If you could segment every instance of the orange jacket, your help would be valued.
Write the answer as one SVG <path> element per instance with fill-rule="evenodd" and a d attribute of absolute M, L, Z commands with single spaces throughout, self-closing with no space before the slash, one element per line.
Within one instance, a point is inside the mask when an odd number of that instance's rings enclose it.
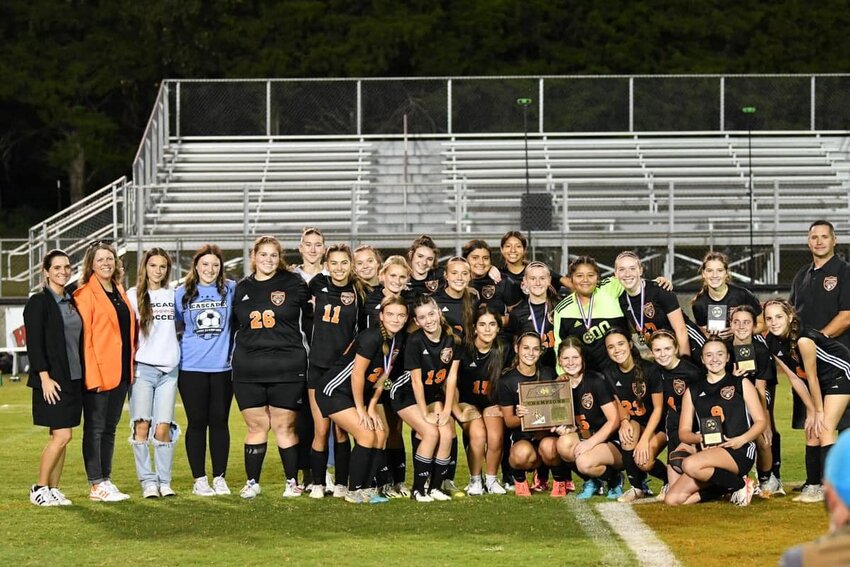
<path fill-rule="evenodd" d="M 107 391 L 116 388 L 120 383 L 122 372 L 121 364 L 122 344 L 118 318 L 115 308 L 96 278 L 92 277 L 87 283 L 79 287 L 74 293 L 74 298 L 83 323 L 83 334 L 85 369 L 85 385 L 88 390 L 96 389 Z M 134 375 L 132 366 L 135 347 L 136 324 L 134 312 L 127 299 L 124 289 L 120 285 L 116 287 L 130 311 L 131 353 L 131 380 Z"/>

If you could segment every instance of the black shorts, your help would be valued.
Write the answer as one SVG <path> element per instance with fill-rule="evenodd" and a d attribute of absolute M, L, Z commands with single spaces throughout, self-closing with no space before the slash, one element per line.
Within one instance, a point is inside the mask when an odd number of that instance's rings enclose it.
<path fill-rule="evenodd" d="M 316 389 L 318 384 L 322 383 L 322 379 L 329 369 L 317 366 L 311 364 L 308 369 L 307 378 L 307 389 Z"/>
<path fill-rule="evenodd" d="M 314 389 L 316 403 L 323 417 L 327 418 L 334 414 L 347 409 L 356 407 L 349 388 L 338 386 L 329 397 L 324 393 L 324 389 L 318 388 Z"/>
<path fill-rule="evenodd" d="M 52 429 L 61 429 L 72 428 L 80 425 L 83 407 L 83 380 L 74 380 L 59 393 L 59 401 L 52 405 L 45 402 L 41 388 L 32 388 L 32 412 L 34 425 L 48 427 Z"/>
<path fill-rule="evenodd" d="M 733 459 L 738 467 L 738 475 L 742 476 L 748 474 L 755 462 L 757 452 L 755 442 L 751 441 L 738 449 L 725 448 Z"/>
<path fill-rule="evenodd" d="M 306 391 L 304 382 L 245 382 L 233 381 L 234 394 L 240 411 L 252 408 L 269 406 L 294 411 L 300 411 L 303 406 Z"/>
<path fill-rule="evenodd" d="M 416 405 L 416 402 L 412 387 L 408 384 L 401 386 L 397 389 L 391 390 L 391 409 L 397 413 L 411 406 Z"/>

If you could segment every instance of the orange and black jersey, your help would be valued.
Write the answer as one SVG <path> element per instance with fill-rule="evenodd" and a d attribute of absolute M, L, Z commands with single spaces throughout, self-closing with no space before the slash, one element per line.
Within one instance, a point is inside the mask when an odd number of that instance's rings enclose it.
<path fill-rule="evenodd" d="M 584 438 L 603 427 L 607 423 L 607 419 L 601 407 L 608 403 L 617 403 L 611 385 L 602 374 L 592 371 L 586 371 L 582 379 L 573 389 L 572 393 L 575 418 L 579 434 Z"/>
<path fill-rule="evenodd" d="M 555 380 L 556 376 L 553 369 L 543 367 L 538 369 L 537 373 L 533 376 L 528 376 L 521 373 L 516 367 L 507 371 L 499 378 L 498 387 L 496 394 L 496 398 L 498 405 L 508 407 L 514 407 L 519 404 L 519 384 L 527 382 L 538 381 L 542 382 Z"/>
<path fill-rule="evenodd" d="M 527 265 L 526 263 L 521 272 L 517 273 L 511 272 L 507 267 L 499 268 L 503 279 L 508 279 L 512 280 L 516 290 L 525 295 L 522 291 L 522 283 Z M 562 287 L 561 281 L 562 275 L 554 271 L 550 268 L 550 275 L 553 288 L 557 291 Z"/>
<path fill-rule="evenodd" d="M 659 377 L 661 377 L 665 408 L 665 430 L 669 436 L 674 435 L 678 438 L 678 427 L 683 395 L 690 385 L 705 380 L 705 372 L 686 359 L 681 359 L 675 369 L 669 370 L 657 365 Z"/>
<path fill-rule="evenodd" d="M 754 349 L 756 370 L 745 373 L 743 376 L 747 378 L 755 385 L 756 380 L 764 380 L 768 385 L 777 383 L 776 365 L 767 346 L 766 339 L 760 335 L 754 336 L 750 347 Z M 732 360 L 727 370 L 731 373 L 733 367 Z M 739 348 L 736 344 L 733 348 L 733 356 L 735 349 Z"/>
<path fill-rule="evenodd" d="M 733 308 L 743 305 L 750 305 L 755 311 L 756 315 L 760 315 L 762 311 L 760 303 L 756 297 L 748 290 L 730 282 L 727 286 L 727 291 L 723 298 L 719 300 L 712 299 L 706 290 L 698 296 L 694 302 L 692 308 L 695 322 L 702 327 L 706 327 L 708 318 L 708 310 L 710 306 L 717 305 L 725 305 L 727 308 L 727 327 L 730 327 L 731 316 Z"/>
<path fill-rule="evenodd" d="M 674 330 L 667 316 L 680 308 L 676 295 L 672 292 L 665 290 L 652 281 L 643 281 L 643 293 L 632 296 L 625 291 L 619 297 L 620 306 L 628 321 L 631 328 L 642 334 L 647 342 L 651 334 L 657 330 L 664 329 L 672 332 Z M 694 326 L 687 316 L 683 314 L 686 325 Z M 697 332 L 701 335 L 700 330 L 696 328 Z M 643 327 L 639 328 L 642 323 Z"/>
<path fill-rule="evenodd" d="M 446 284 L 444 274 L 444 269 L 441 267 L 435 267 L 428 271 L 425 278 L 421 280 L 414 279 L 411 275 L 407 286 L 411 293 L 412 297 L 423 295 L 432 295 L 444 288 Z"/>
<path fill-rule="evenodd" d="M 630 417 L 645 427 L 654 408 L 652 394 L 663 394 L 661 377 L 658 371 L 658 366 L 643 359 L 638 359 L 635 366 L 628 372 L 623 372 L 617 364 L 611 363 L 605 368 L 605 375 L 613 388 L 621 404 L 628 412 Z M 637 370 L 639 364 L 644 378 L 642 385 L 638 383 L 635 378 Z"/>
<path fill-rule="evenodd" d="M 742 378 L 727 373 L 722 379 L 713 384 L 705 380 L 690 385 L 689 389 L 697 423 L 702 419 L 711 417 L 720 418 L 723 426 L 723 433 L 726 438 L 738 436 L 747 432 L 752 425 L 752 420 L 745 403 L 743 391 Z"/>
<path fill-rule="evenodd" d="M 358 355 L 370 361 L 365 373 L 364 388 L 364 402 L 368 403 L 373 394 L 374 388 L 382 388 L 387 368 L 385 368 L 385 357 L 391 368 L 390 373 L 395 367 L 405 339 L 403 334 L 396 335 L 395 340 L 389 339 L 387 346 L 390 349 L 386 358 L 383 350 L 384 340 L 378 327 L 374 327 L 360 332 L 334 365 L 321 379 L 317 386 L 326 396 L 341 395 L 353 396 L 351 386 L 351 377 L 356 356 Z"/>
<path fill-rule="evenodd" d="M 512 341 L 525 332 L 536 332 L 540 334 L 544 350 L 538 364 L 555 369 L 556 364 L 555 357 L 554 312 L 554 307 L 544 303 L 540 304 L 532 304 L 527 299 L 518 304 L 510 313 L 506 329 L 506 333 Z"/>
<path fill-rule="evenodd" d="M 323 274 L 318 274 L 311 281 L 309 285 L 310 292 L 315 300 L 313 326 L 311 341 L 310 364 L 325 368 L 331 367 L 354 338 L 359 329 L 363 304 L 352 284 L 339 287 L 333 284 L 329 277 Z"/>
<path fill-rule="evenodd" d="M 427 397 L 437 390 L 442 391 L 453 362 L 460 359 L 462 352 L 462 347 L 459 342 L 455 345 L 455 338 L 443 333 L 438 341 L 432 342 L 421 328 L 409 335 L 406 345 L 404 369 L 408 371 L 419 369 Z"/>
<path fill-rule="evenodd" d="M 268 280 L 258 281 L 251 274 L 237 283 L 234 295 L 233 313 L 235 334 L 232 362 L 234 381 L 247 382 L 296 382 L 306 380 L 308 348 L 302 322 L 310 309 L 308 288 L 301 276 L 287 271 L 280 271 Z"/>
<path fill-rule="evenodd" d="M 458 386 L 459 402 L 468 403 L 480 408 L 485 408 L 494 404 L 491 397 L 491 384 L 489 370 L 493 357 L 498 357 L 499 349 L 495 345 L 484 354 L 474 347 L 471 353 L 468 349 L 464 349 L 458 371 Z M 503 368 L 507 361 L 508 349 L 504 344 L 501 350 L 503 359 L 499 367 Z"/>
<path fill-rule="evenodd" d="M 519 302 L 522 296 L 521 291 L 517 290 L 512 280 L 506 279 L 502 279 L 499 283 L 495 283 L 489 276 L 484 276 L 479 278 L 475 278 L 470 281 L 470 287 L 476 290 L 480 297 L 480 305 L 486 305 L 498 312 L 506 315 L 509 307 Z"/>
<path fill-rule="evenodd" d="M 816 351 L 816 372 L 822 395 L 850 393 L 850 350 L 837 340 L 825 337 L 821 332 L 804 326 L 800 331 L 799 337 L 810 339 L 815 343 Z M 807 380 L 801 356 L 798 348 L 791 349 L 790 339 L 781 339 L 770 333 L 767 338 L 768 350 L 785 364 L 800 378 Z"/>
<path fill-rule="evenodd" d="M 383 285 L 378 285 L 369 293 L 366 296 L 363 307 L 365 314 L 365 327 L 370 328 L 377 325 L 379 318 L 380 306 L 385 297 Z M 410 309 L 413 300 L 413 296 L 409 290 L 405 289 L 401 291 L 401 296 L 405 301 Z M 410 310 L 408 319 L 412 321 L 413 315 L 412 310 Z"/>
<path fill-rule="evenodd" d="M 463 317 L 463 299 L 457 299 L 450 296 L 446 293 L 445 289 L 442 289 L 433 294 L 433 298 L 437 304 L 442 315 L 450 326 L 462 337 L 465 333 Z M 477 292 L 471 289 L 469 289 L 473 296 L 473 300 L 477 301 Z"/>

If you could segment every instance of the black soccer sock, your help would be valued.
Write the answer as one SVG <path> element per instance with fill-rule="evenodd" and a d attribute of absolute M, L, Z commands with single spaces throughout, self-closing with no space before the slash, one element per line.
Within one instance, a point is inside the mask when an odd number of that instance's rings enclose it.
<path fill-rule="evenodd" d="M 373 449 L 373 457 L 375 461 L 372 467 L 373 471 L 370 471 L 373 473 L 377 487 L 382 487 L 390 482 L 390 472 L 387 465 L 387 458 L 386 451 L 382 449 Z"/>
<path fill-rule="evenodd" d="M 542 482 L 548 482 L 550 475 L 550 467 L 546 465 L 541 463 L 539 467 L 537 467 L 536 472 L 537 478 Z"/>
<path fill-rule="evenodd" d="M 779 431 L 774 431 L 773 434 L 771 448 L 773 464 L 773 468 L 772 470 L 773 474 L 777 479 L 781 479 L 781 436 Z"/>
<path fill-rule="evenodd" d="M 757 466 L 757 477 L 760 485 L 767 483 L 770 478 L 772 472 L 770 469 L 765 471 L 761 470 Z"/>
<path fill-rule="evenodd" d="M 513 482 L 514 472 L 510 464 L 510 450 L 512 446 L 512 441 L 510 431 L 505 427 L 503 439 L 503 446 L 501 466 L 503 481 L 505 484 L 509 484 Z"/>
<path fill-rule="evenodd" d="M 324 485 L 328 462 L 329 455 L 329 451 L 318 451 L 312 448 L 310 450 L 310 462 L 312 473 L 312 483 L 315 485 Z"/>
<path fill-rule="evenodd" d="M 700 498 L 700 502 L 707 502 L 711 501 L 718 500 L 726 493 L 726 489 L 722 488 L 718 486 L 710 485 L 698 491 Z"/>
<path fill-rule="evenodd" d="M 414 473 L 413 491 L 421 494 L 425 494 L 425 485 L 431 474 L 431 470 L 433 466 L 433 459 L 425 457 L 415 454 L 413 459 Z"/>
<path fill-rule="evenodd" d="M 651 470 L 649 474 L 656 478 L 660 479 L 663 484 L 668 484 L 668 475 L 666 466 L 660 459 L 656 459 Z"/>
<path fill-rule="evenodd" d="M 745 482 L 742 476 L 737 474 L 720 468 L 715 468 L 714 471 L 709 480 L 712 484 L 728 491 L 734 491 L 738 490 L 744 486 Z"/>
<path fill-rule="evenodd" d="M 833 446 L 833 444 L 828 445 L 820 447 L 820 467 L 821 479 L 823 475 L 825 470 L 825 463 L 829 452 Z M 820 480 L 817 484 L 821 484 Z"/>
<path fill-rule="evenodd" d="M 551 467 L 551 471 L 553 479 L 557 482 L 562 482 L 567 481 L 569 473 L 569 469 L 567 464 L 562 462 L 558 464 Z M 538 475 L 540 470 L 538 469 Z"/>
<path fill-rule="evenodd" d="M 351 445 L 349 440 L 343 441 L 335 441 L 334 446 L 335 468 L 335 482 L 339 485 L 347 485 L 348 481 L 351 455 Z"/>
<path fill-rule="evenodd" d="M 244 445 L 244 456 L 246 476 L 248 480 L 253 480 L 259 484 L 263 463 L 267 450 L 267 442 L 262 444 Z"/>
<path fill-rule="evenodd" d="M 370 464 L 371 450 L 355 443 L 351 453 L 348 483 L 348 487 L 350 491 L 362 489 L 368 481 Z"/>
<path fill-rule="evenodd" d="M 430 489 L 441 489 L 443 482 L 448 479 L 451 461 L 450 458 L 443 459 L 437 458 L 434 461 L 434 472 L 431 483 Z"/>
<path fill-rule="evenodd" d="M 406 455 L 404 447 L 400 448 L 391 448 L 387 449 L 387 458 L 388 464 L 392 473 L 393 482 L 396 484 L 405 482 L 406 474 Z"/>
<path fill-rule="evenodd" d="M 816 485 L 820 484 L 822 475 L 820 456 L 820 446 L 811 446 L 807 445 L 805 448 L 805 456 L 806 484 L 809 485 Z"/>
<path fill-rule="evenodd" d="M 606 481 L 609 488 L 612 488 L 620 485 L 622 480 L 619 470 L 611 466 L 606 466 L 605 471 L 600 478 Z"/>
<path fill-rule="evenodd" d="M 573 473 L 577 474 L 577 470 L 576 466 L 574 462 L 568 462 L 564 461 L 563 463 L 566 477 L 565 480 L 572 481 L 572 477 Z"/>
<path fill-rule="evenodd" d="M 511 468 L 511 472 L 513 479 L 514 483 L 521 482 L 527 482 L 527 471 Z"/>
<path fill-rule="evenodd" d="M 590 476 L 584 473 L 580 472 L 577 468 L 573 462 L 573 469 L 578 477 L 582 479 L 582 480 L 586 482 L 590 479 Z"/>
<path fill-rule="evenodd" d="M 456 436 L 455 436 L 452 441 L 448 470 L 446 478 L 450 480 L 454 481 L 456 473 L 458 454 L 458 440 Z"/>
<path fill-rule="evenodd" d="M 422 440 L 418 438 L 415 431 L 411 429 L 410 434 L 412 451 L 415 455 L 418 451 L 418 448 Z"/>
<path fill-rule="evenodd" d="M 290 447 L 284 448 L 278 447 L 281 460 L 283 467 L 285 477 L 287 481 L 297 478 L 299 468 L 298 467 L 298 457 L 299 447 L 297 444 Z M 322 479 L 322 484 L 325 482 Z"/>
<path fill-rule="evenodd" d="M 622 457 L 625 470 L 632 488 L 641 489 L 647 477 L 646 472 L 640 469 L 635 462 L 633 450 L 622 450 Z"/>

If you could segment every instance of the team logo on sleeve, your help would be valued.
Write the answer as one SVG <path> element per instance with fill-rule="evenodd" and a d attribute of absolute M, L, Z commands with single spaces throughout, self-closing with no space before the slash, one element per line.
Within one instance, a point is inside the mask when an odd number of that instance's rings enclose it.
<path fill-rule="evenodd" d="M 428 291 L 433 292 L 431 293 L 436 292 L 439 286 L 439 280 L 429 280 L 425 282 L 425 286 Z"/>
<path fill-rule="evenodd" d="M 594 399 L 592 393 L 589 392 L 582 395 L 581 401 L 581 405 L 585 410 L 589 410 L 593 407 L 594 403 Z"/>
<path fill-rule="evenodd" d="M 636 397 L 641 398 L 646 394 L 646 383 L 644 382 L 640 383 L 634 382 L 632 384 L 632 390 Z"/>
<path fill-rule="evenodd" d="M 829 292 L 835 289 L 838 284 L 838 280 L 837 276 L 826 276 L 823 281 L 823 286 L 826 291 Z"/>
<path fill-rule="evenodd" d="M 340 300 L 343 305 L 348 306 L 353 304 L 355 300 L 355 293 L 350 291 L 344 291 L 346 292 L 341 292 L 340 296 Z"/>
<path fill-rule="evenodd" d="M 673 389 L 676 394 L 680 396 L 685 392 L 686 386 L 685 381 L 676 377 L 672 382 Z"/>
<path fill-rule="evenodd" d="M 731 400 L 734 395 L 735 391 L 735 386 L 728 386 L 721 388 L 720 393 L 721 398 L 725 400 Z"/>
<path fill-rule="evenodd" d="M 444 364 L 448 364 L 452 360 L 453 352 L 453 347 L 446 347 L 441 350 L 440 355 L 440 359 Z"/>
<path fill-rule="evenodd" d="M 655 308 L 653 304 L 654 303 L 649 302 L 645 304 L 643 308 L 645 317 L 649 319 L 652 319 L 655 315 Z"/>
<path fill-rule="evenodd" d="M 273 291 L 270 296 L 270 300 L 273 305 L 277 306 L 281 306 L 285 301 L 286 295 L 286 291 Z"/>
<path fill-rule="evenodd" d="M 494 297 L 496 290 L 496 285 L 489 285 L 482 286 L 481 293 L 482 297 L 487 300 L 491 299 Z"/>

